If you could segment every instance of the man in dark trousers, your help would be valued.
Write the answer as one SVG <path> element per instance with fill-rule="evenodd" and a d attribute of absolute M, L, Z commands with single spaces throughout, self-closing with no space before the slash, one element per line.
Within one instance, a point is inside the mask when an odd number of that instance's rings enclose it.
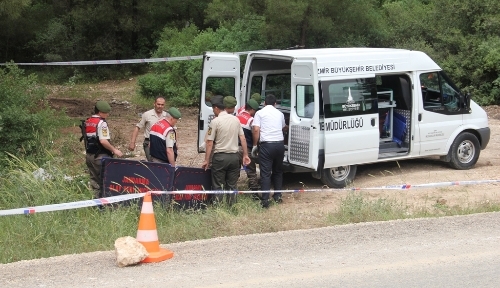
<path fill-rule="evenodd" d="M 259 105 L 257 101 L 251 98 L 245 105 L 243 110 L 240 109 L 240 111 L 237 116 L 240 122 L 242 128 L 245 135 L 246 142 L 240 143 L 239 151 L 241 159 L 243 156 L 243 150 L 242 146 L 246 145 L 248 151 L 251 151 L 253 146 L 253 142 L 252 127 L 253 117 L 259 108 Z M 255 191 L 259 190 L 259 186 L 258 179 L 256 171 L 256 166 L 255 159 L 252 157 L 250 157 L 251 162 L 247 165 L 245 170 L 247 175 L 248 181 L 248 185 L 250 190 Z M 253 199 L 258 199 L 258 194 L 253 194 Z"/>
<path fill-rule="evenodd" d="M 93 115 L 85 121 L 85 135 L 82 135 L 87 138 L 85 142 L 86 148 L 86 163 L 90 176 L 90 183 L 91 187 L 94 191 L 94 198 L 103 198 L 102 190 L 100 186 L 101 180 L 101 161 L 103 158 L 112 157 L 116 155 L 119 157 L 123 156 L 123 153 L 111 144 L 110 141 L 111 137 L 109 128 L 105 119 L 109 116 L 111 109 L 110 104 L 105 101 L 97 101 L 94 108 L 94 115 Z"/>
<path fill-rule="evenodd" d="M 238 118 L 233 115 L 237 102 L 233 96 L 228 96 L 224 97 L 216 94 L 211 100 L 213 111 L 216 117 L 211 121 L 209 129 L 207 132 L 207 138 L 205 160 L 201 166 L 206 170 L 208 168 L 214 141 L 217 143 L 215 147 L 211 165 L 212 181 L 212 189 L 216 190 L 237 191 L 237 182 L 239 178 L 242 161 L 244 165 L 248 165 L 250 162 L 246 145 L 242 147 L 243 151 L 243 159 L 240 158 L 238 152 L 238 138 L 242 144 L 246 142 L 243 131 Z M 236 194 L 232 193 L 226 198 L 229 206 L 236 202 Z M 221 203 L 223 194 L 215 194 L 213 198 L 215 204 Z"/>
<path fill-rule="evenodd" d="M 285 149 L 283 131 L 287 129 L 283 112 L 276 109 L 276 97 L 270 93 L 265 99 L 265 107 L 255 114 L 252 126 L 253 140 L 252 157 L 257 153 L 257 145 L 260 141 L 258 156 L 260 170 L 261 190 L 266 191 L 271 191 L 271 183 L 276 191 L 282 190 L 283 174 L 283 161 Z M 263 208 L 269 208 L 269 193 L 263 193 L 261 203 Z M 281 203 L 282 199 L 281 192 L 275 192 L 273 198 L 276 203 Z"/>

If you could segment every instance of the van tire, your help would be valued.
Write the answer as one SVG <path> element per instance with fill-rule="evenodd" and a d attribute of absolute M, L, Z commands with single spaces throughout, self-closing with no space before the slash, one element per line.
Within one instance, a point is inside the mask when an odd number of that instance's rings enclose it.
<path fill-rule="evenodd" d="M 466 170 L 472 168 L 476 163 L 479 157 L 480 151 L 480 144 L 476 136 L 471 133 L 465 132 L 458 135 L 451 146 L 449 151 L 450 159 L 449 165 L 453 168 L 459 170 Z"/>
<path fill-rule="evenodd" d="M 321 179 L 322 183 L 326 185 L 331 188 L 344 188 L 353 181 L 356 173 L 357 167 L 356 165 L 349 165 L 345 166 L 342 166 L 330 168 L 325 168 L 322 172 Z"/>

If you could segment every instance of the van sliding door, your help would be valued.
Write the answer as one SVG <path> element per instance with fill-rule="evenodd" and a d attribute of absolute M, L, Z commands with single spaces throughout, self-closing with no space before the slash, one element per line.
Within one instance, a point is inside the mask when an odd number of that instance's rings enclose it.
<path fill-rule="evenodd" d="M 373 75 L 373 78 L 365 78 L 325 81 L 321 81 L 322 89 L 325 118 L 324 122 L 321 128 L 324 132 L 325 150 L 325 160 L 324 167 L 328 168 L 373 162 L 378 159 L 379 145 L 379 128 L 377 96 L 375 86 L 375 79 Z"/>
<path fill-rule="evenodd" d="M 313 169 L 317 169 L 318 164 L 319 146 L 319 97 L 316 59 L 295 59 L 292 64 L 291 69 L 291 103 L 289 129 L 289 141 L 288 158 L 290 163 L 301 166 Z"/>
<path fill-rule="evenodd" d="M 234 96 L 239 101 L 240 81 L 240 60 L 238 54 L 228 53 L 224 53 L 206 52 L 203 57 L 202 82 L 199 111 L 198 134 L 198 153 L 205 152 L 199 148 L 204 142 L 205 135 L 208 129 L 210 122 L 214 117 L 210 101 L 212 97 L 216 95 L 229 96 Z M 238 102 L 237 109 L 240 105 Z"/>

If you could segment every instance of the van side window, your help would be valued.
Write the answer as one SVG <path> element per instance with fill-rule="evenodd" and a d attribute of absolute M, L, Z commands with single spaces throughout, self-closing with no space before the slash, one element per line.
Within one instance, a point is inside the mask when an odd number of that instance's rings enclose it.
<path fill-rule="evenodd" d="M 355 79 L 333 81 L 326 81 L 321 83 L 325 118 L 340 117 L 355 115 L 370 114 L 377 113 L 378 110 L 376 85 L 375 78 Z"/>
<path fill-rule="evenodd" d="M 208 77 L 206 83 L 205 104 L 210 107 L 212 106 L 210 101 L 212 97 L 216 95 L 229 96 L 234 96 L 235 79 L 230 77 Z"/>
<path fill-rule="evenodd" d="M 460 112 L 460 92 L 454 86 L 449 79 L 439 72 L 433 72 L 427 73 L 420 74 L 420 79 L 423 103 L 424 109 L 432 112 L 444 114 L 456 114 Z"/>
<path fill-rule="evenodd" d="M 277 100 L 275 104 L 279 107 L 291 107 L 291 93 L 290 89 L 291 85 L 291 79 L 290 74 L 268 74 L 265 79 L 265 87 L 263 95 L 264 99 L 269 93 L 275 95 Z"/>
<path fill-rule="evenodd" d="M 253 76 L 251 80 L 250 94 L 248 95 L 252 95 L 255 93 L 262 94 L 262 87 L 263 77 L 261 76 Z M 261 104 L 260 102 L 259 104 Z"/>
<path fill-rule="evenodd" d="M 306 118 L 312 118 L 315 112 L 314 93 L 314 89 L 312 85 L 296 85 L 296 112 L 299 117 Z"/>

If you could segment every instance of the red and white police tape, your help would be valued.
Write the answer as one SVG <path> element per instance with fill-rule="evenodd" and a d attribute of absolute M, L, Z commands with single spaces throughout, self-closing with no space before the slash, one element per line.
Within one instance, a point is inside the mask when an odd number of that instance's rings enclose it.
<path fill-rule="evenodd" d="M 111 65 L 134 64 L 148 63 L 169 62 L 179 61 L 194 60 L 203 59 L 203 55 L 195 55 L 193 56 L 186 56 L 170 57 L 154 58 L 134 59 L 112 60 L 102 60 L 80 61 L 49 62 L 33 63 L 0 63 L 0 66 L 3 66 L 11 64 L 21 66 L 77 66 L 100 65 Z M 234 54 L 239 55 L 243 55 L 248 54 L 251 52 L 258 52 L 256 51 L 243 51 L 241 52 L 233 52 Z"/>
<path fill-rule="evenodd" d="M 143 197 L 147 193 L 138 193 L 136 194 L 129 194 L 109 197 L 90 200 L 86 200 L 66 203 L 38 206 L 23 208 L 4 210 L 0 210 L 0 216 L 13 215 L 28 214 L 32 214 L 40 212 L 48 212 L 65 210 L 96 206 L 98 206 L 120 202 L 124 201 Z"/>
<path fill-rule="evenodd" d="M 46 212 L 66 210 L 110 204 L 143 197 L 147 193 L 135 193 L 131 194 L 128 194 L 90 200 L 86 200 L 66 203 L 38 206 L 23 208 L 4 210 L 0 210 L 0 216 L 14 215 L 31 214 L 42 212 Z M 323 192 L 346 191 L 377 190 L 404 190 L 424 188 L 429 188 L 453 186 L 461 186 L 500 183 L 500 180 L 479 180 L 477 181 L 466 181 L 444 182 L 430 183 L 413 185 L 409 184 L 382 186 L 378 187 L 360 188 L 345 188 L 337 189 L 331 188 L 309 189 L 281 190 L 275 190 L 274 192 L 290 193 Z M 233 191 L 211 190 L 184 190 L 180 191 L 150 191 L 150 193 L 157 194 L 236 194 L 259 193 L 266 193 L 270 191 Z"/>

